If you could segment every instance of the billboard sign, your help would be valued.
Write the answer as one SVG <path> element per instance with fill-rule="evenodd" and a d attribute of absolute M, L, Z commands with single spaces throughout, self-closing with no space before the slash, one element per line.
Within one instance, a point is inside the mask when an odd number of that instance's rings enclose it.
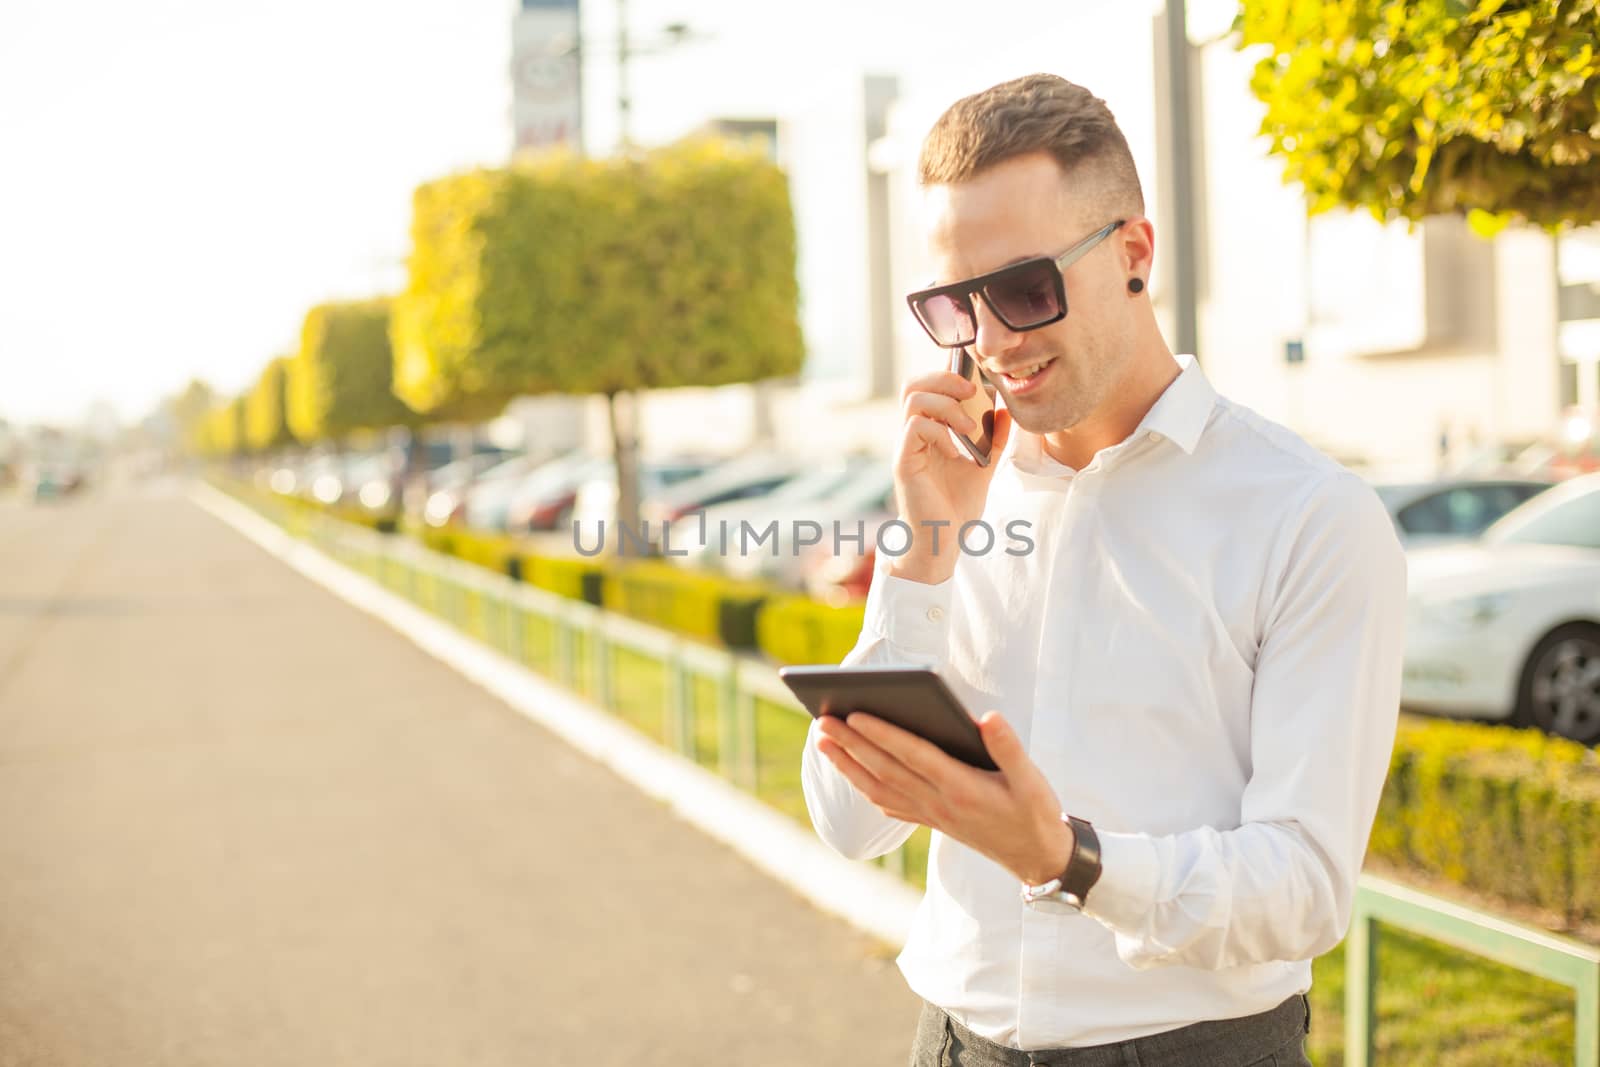
<path fill-rule="evenodd" d="M 522 0 L 513 25 L 512 63 L 514 151 L 519 152 L 564 146 L 581 152 L 581 109 L 579 0 Z"/>

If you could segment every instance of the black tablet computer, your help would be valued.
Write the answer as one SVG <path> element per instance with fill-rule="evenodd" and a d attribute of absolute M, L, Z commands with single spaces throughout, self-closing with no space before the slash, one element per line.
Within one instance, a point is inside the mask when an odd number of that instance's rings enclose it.
<path fill-rule="evenodd" d="M 825 715 L 845 716 L 854 711 L 866 712 L 931 741 L 952 757 L 984 770 L 999 770 L 986 751 L 976 722 L 933 669 L 917 667 L 846 667 L 828 665 L 780 667 L 778 674 L 814 717 Z"/>

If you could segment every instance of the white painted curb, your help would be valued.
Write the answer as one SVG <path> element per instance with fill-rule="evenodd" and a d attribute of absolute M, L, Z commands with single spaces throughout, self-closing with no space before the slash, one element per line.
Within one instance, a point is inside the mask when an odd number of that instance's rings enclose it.
<path fill-rule="evenodd" d="M 412 605 L 365 576 L 352 571 L 215 488 L 199 482 L 191 487 L 189 499 L 295 570 L 347 602 L 388 624 L 422 649 L 651 796 L 664 800 L 679 816 L 724 843 L 819 907 L 897 948 L 904 945 L 920 895 L 914 888 L 881 869 L 844 859 L 790 819 L 690 761 L 656 745 L 609 714 Z"/>

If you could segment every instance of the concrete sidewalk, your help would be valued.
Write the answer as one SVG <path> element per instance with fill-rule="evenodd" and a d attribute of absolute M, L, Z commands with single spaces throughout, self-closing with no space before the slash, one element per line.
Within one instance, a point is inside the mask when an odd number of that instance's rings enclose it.
<path fill-rule="evenodd" d="M 326 594 L 176 495 L 93 497 L 42 508 L 0 503 L 0 1065 L 223 1065 L 904 1064 L 918 1008 L 885 949 L 821 913 L 374 621 Z"/>

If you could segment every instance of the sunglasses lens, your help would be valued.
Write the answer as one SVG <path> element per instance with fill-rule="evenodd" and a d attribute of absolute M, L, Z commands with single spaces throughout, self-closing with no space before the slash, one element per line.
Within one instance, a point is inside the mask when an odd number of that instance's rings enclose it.
<path fill-rule="evenodd" d="M 976 337 L 971 306 L 966 300 L 945 294 L 938 294 L 919 299 L 916 304 L 920 318 L 937 344 L 951 346 L 969 343 Z"/>
<path fill-rule="evenodd" d="M 1060 317 L 1062 309 L 1054 274 L 1049 263 L 1023 264 L 1014 272 L 992 282 L 984 288 L 984 294 L 999 316 L 1013 329 L 1025 329 L 1043 324 Z"/>

